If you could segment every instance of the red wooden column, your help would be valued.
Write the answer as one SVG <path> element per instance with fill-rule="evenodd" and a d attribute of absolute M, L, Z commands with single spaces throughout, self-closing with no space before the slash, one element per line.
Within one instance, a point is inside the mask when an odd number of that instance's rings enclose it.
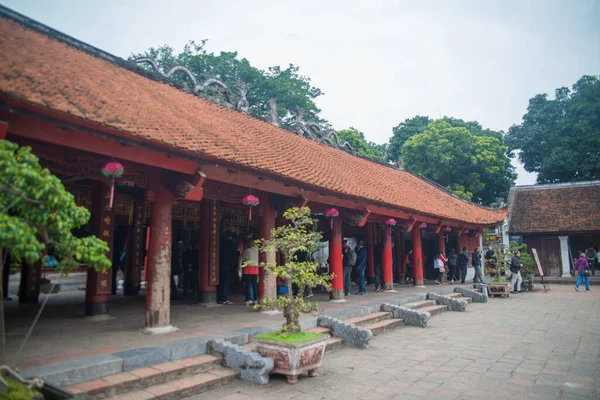
<path fill-rule="evenodd" d="M 368 222 L 366 226 L 367 228 L 367 243 L 366 247 L 367 253 L 367 258 L 366 277 L 368 282 L 373 281 L 375 277 L 374 258 L 374 224 Z"/>
<path fill-rule="evenodd" d="M 270 193 L 262 193 L 260 199 L 260 203 L 263 211 L 260 223 L 260 237 L 266 239 L 271 239 L 271 230 L 275 228 L 276 224 L 276 212 L 272 204 L 272 198 Z M 260 268 L 259 297 L 261 299 L 274 299 L 277 295 L 277 285 L 275 275 L 271 272 L 265 271 L 264 268 Z M 262 263 L 271 263 L 276 261 L 276 251 L 266 253 L 262 251 L 259 256 Z"/>
<path fill-rule="evenodd" d="M 148 194 L 148 200 L 152 202 L 150 226 L 151 226 L 149 242 L 147 286 L 146 295 L 146 304 L 145 333 L 162 333 L 169 332 L 175 329 L 170 324 L 171 267 L 172 231 L 172 208 L 174 199 L 170 192 L 160 183 L 154 191 Z"/>
<path fill-rule="evenodd" d="M 200 220 L 201 224 L 199 258 L 200 256 L 199 281 L 199 301 L 202 303 L 216 303 L 216 288 L 218 283 L 219 249 L 219 201 L 206 199 L 201 201 L 200 206 Z"/>
<path fill-rule="evenodd" d="M 114 228 L 114 209 L 109 209 L 110 187 L 102 182 L 94 182 L 92 189 L 92 209 L 90 223 L 90 229 L 93 234 L 107 243 L 110 249 L 106 257 L 112 261 Z M 85 317 L 99 316 L 108 314 L 107 304 L 109 299 L 111 287 L 111 271 L 110 269 L 105 272 L 96 272 L 91 265 L 87 271 L 86 295 L 85 304 Z"/>
<path fill-rule="evenodd" d="M 332 227 L 331 238 L 329 242 L 329 252 L 330 272 L 333 276 L 332 283 L 332 290 L 330 293 L 330 300 L 344 300 L 343 281 L 343 264 L 342 243 L 343 239 L 342 234 L 342 219 L 339 217 L 332 219 Z"/>
<path fill-rule="evenodd" d="M 404 244 L 404 231 L 397 229 L 395 232 L 394 241 L 395 239 L 396 262 L 396 266 L 398 279 L 401 283 L 404 278 L 404 248 L 403 250 Z"/>
<path fill-rule="evenodd" d="M 393 290 L 393 272 L 392 243 L 392 230 L 391 226 L 387 225 L 384 228 L 383 236 L 382 257 L 382 264 L 383 274 L 384 290 Z"/>
<path fill-rule="evenodd" d="M 446 255 L 445 242 L 445 233 L 442 228 L 436 235 L 437 237 L 437 247 L 442 253 L 442 254 Z"/>
<path fill-rule="evenodd" d="M 412 231 L 413 270 L 414 284 L 416 286 L 423 286 L 424 275 L 423 274 L 422 244 L 421 231 L 421 227 L 415 226 Z"/>

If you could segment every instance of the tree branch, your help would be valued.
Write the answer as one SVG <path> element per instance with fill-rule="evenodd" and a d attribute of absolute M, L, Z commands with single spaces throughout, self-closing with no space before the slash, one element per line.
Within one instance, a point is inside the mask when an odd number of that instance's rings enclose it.
<path fill-rule="evenodd" d="M 11 195 L 18 197 L 28 203 L 39 205 L 41 205 L 42 201 L 37 200 L 29 198 L 30 197 L 26 196 L 24 192 L 18 189 L 12 187 L 1 182 L 0 183 L 0 191 L 3 191 Z"/>

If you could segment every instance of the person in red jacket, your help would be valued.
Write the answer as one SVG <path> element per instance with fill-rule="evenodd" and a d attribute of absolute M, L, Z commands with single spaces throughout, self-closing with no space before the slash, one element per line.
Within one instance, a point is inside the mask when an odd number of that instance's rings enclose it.
<path fill-rule="evenodd" d="M 245 295 L 246 301 L 246 305 L 258 304 L 259 299 L 258 298 L 259 293 L 258 288 L 259 262 L 259 252 L 254 241 L 249 239 L 245 244 L 245 249 L 240 259 L 240 267 L 242 270 L 242 277 L 246 287 Z"/>
<path fill-rule="evenodd" d="M 442 282 L 443 273 L 445 272 L 445 264 L 448 260 L 447 259 L 443 254 L 441 250 L 437 250 L 437 256 L 434 260 L 434 267 L 437 272 L 437 276 L 435 282 L 436 284 L 440 285 Z"/>

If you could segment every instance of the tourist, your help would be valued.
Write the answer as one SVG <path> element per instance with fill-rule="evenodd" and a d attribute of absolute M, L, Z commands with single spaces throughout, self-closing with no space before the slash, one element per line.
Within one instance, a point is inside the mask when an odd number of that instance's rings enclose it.
<path fill-rule="evenodd" d="M 468 270 L 469 256 L 467 246 L 463 247 L 461 252 L 459 256 L 459 260 L 461 272 L 461 284 L 465 284 L 465 282 Z"/>
<path fill-rule="evenodd" d="M 575 290 L 579 292 L 579 286 L 585 279 L 586 291 L 590 291 L 589 284 L 590 265 L 587 259 L 586 254 L 582 253 L 581 252 L 580 256 L 575 265 L 577 271 L 579 276 L 579 278 L 575 286 Z"/>
<path fill-rule="evenodd" d="M 344 295 L 349 296 L 350 294 L 352 269 L 356 262 L 357 257 L 356 252 L 352 249 L 350 247 L 347 240 L 343 240 L 343 266 L 344 288 Z"/>
<path fill-rule="evenodd" d="M 233 303 L 228 298 L 231 282 L 232 275 L 236 266 L 239 264 L 239 252 L 238 247 L 233 239 L 233 232 L 227 231 L 222 239 L 220 244 L 219 267 L 219 282 L 217 296 L 217 302 L 220 304 L 229 305 Z"/>
<path fill-rule="evenodd" d="M 510 265 L 510 270 L 512 274 L 511 281 L 511 285 L 512 289 L 511 293 L 518 293 L 522 292 L 521 287 L 522 281 L 522 277 L 520 273 L 521 266 L 520 257 L 520 251 L 517 250 L 513 257 L 511 258 Z"/>
<path fill-rule="evenodd" d="M 413 278 L 412 257 L 412 248 L 405 257 L 404 261 L 405 265 L 405 281 L 407 284 L 414 280 Z"/>
<path fill-rule="evenodd" d="M 586 248 L 585 255 L 585 256 L 591 269 L 592 275 L 595 275 L 596 265 L 596 259 L 597 253 L 594 246 L 590 243 L 590 245 L 587 250 Z"/>
<path fill-rule="evenodd" d="M 484 283 L 482 271 L 482 266 L 481 262 L 482 256 L 482 251 L 481 249 L 478 245 L 472 255 L 472 265 L 475 271 L 475 275 L 473 279 L 473 283 L 476 283 L 476 280 L 479 279 L 479 283 Z"/>
<path fill-rule="evenodd" d="M 377 292 L 383 292 L 383 277 L 382 256 L 383 248 L 381 243 L 378 243 L 375 247 L 374 254 L 375 290 Z"/>
<path fill-rule="evenodd" d="M 240 256 L 239 266 L 242 270 L 242 276 L 246 286 L 245 289 L 245 297 L 246 305 L 258 304 L 258 297 L 259 293 L 258 288 L 259 260 L 259 253 L 255 243 L 253 240 L 247 240 L 244 247 L 245 249 L 241 257 Z"/>
<path fill-rule="evenodd" d="M 366 276 L 365 278 L 367 259 L 367 253 L 362 240 L 359 240 L 357 247 L 358 248 L 356 265 L 358 274 L 359 284 L 359 290 L 355 295 L 364 295 L 366 292 Z"/>
<path fill-rule="evenodd" d="M 449 284 L 453 284 L 456 279 L 457 268 L 458 262 L 458 256 L 455 251 L 453 247 L 449 251 L 447 259 L 448 271 L 447 280 L 451 283 Z"/>
<path fill-rule="evenodd" d="M 438 250 L 436 256 L 434 260 L 434 268 L 436 272 L 436 276 L 435 283 L 439 285 L 442 284 L 443 272 L 444 274 L 445 270 L 444 266 L 447 261 L 447 259 L 443 254 L 441 250 Z"/>

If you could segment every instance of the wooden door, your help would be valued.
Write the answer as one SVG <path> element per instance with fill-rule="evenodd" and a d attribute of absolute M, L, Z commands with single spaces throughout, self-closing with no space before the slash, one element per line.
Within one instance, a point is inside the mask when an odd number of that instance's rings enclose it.
<path fill-rule="evenodd" d="M 558 237 L 542 237 L 542 245 L 544 252 L 546 261 L 545 265 L 544 274 L 551 276 L 561 276 L 561 262 L 560 243 Z"/>

